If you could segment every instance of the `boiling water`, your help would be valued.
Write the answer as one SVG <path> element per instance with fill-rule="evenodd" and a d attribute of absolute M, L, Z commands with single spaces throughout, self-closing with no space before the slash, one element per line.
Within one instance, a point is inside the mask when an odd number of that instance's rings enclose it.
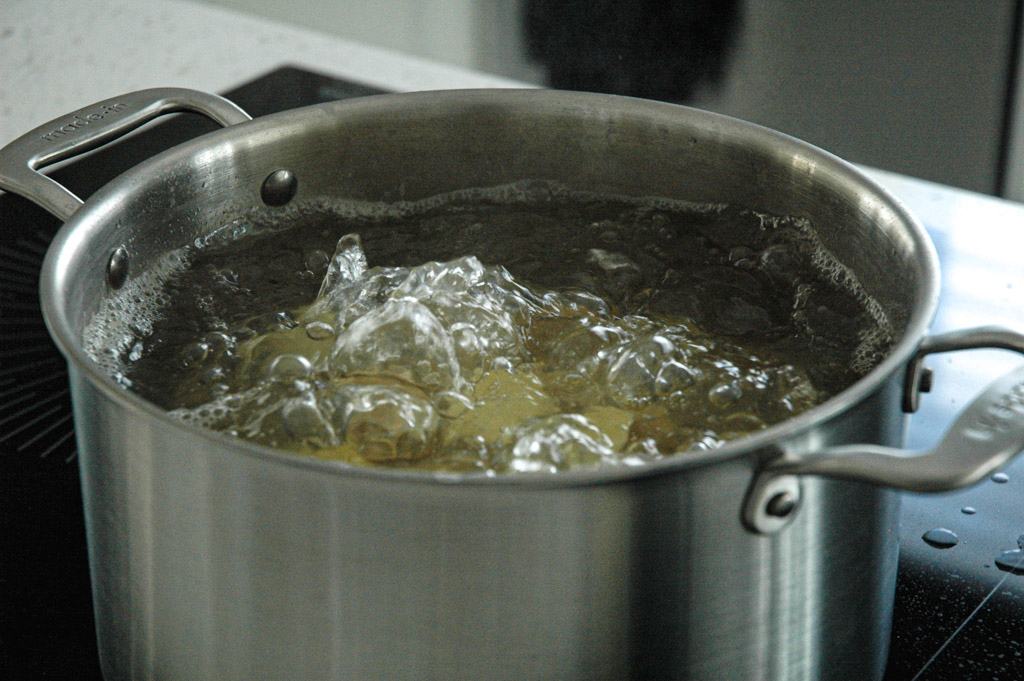
<path fill-rule="evenodd" d="M 714 205 L 572 193 L 559 185 L 533 182 L 462 192 L 409 204 L 321 203 L 232 223 L 174 254 L 106 301 L 86 332 L 86 347 L 119 381 L 183 420 L 276 447 L 349 462 L 459 471 L 555 471 L 584 466 L 637 464 L 694 449 L 708 449 L 794 416 L 846 387 L 883 357 L 892 339 L 887 321 L 853 276 L 824 250 L 806 221 Z"/>

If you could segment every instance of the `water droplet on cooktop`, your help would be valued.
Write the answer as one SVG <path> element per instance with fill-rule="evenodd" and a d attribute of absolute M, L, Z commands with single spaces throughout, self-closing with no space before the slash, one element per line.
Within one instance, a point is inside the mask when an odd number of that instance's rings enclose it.
<path fill-rule="evenodd" d="M 991 476 L 991 481 L 998 483 L 1005 483 L 1009 481 L 1009 477 L 1004 473 L 996 473 Z"/>
<path fill-rule="evenodd" d="M 971 506 L 966 506 L 961 509 L 961 513 L 968 515 L 972 515 L 976 513 L 976 508 L 975 508 Z"/>
<path fill-rule="evenodd" d="M 1024 575 L 1024 549 L 1019 549 L 1004 552 L 995 558 L 995 564 L 1000 570 L 1017 575 Z"/>
<path fill-rule="evenodd" d="M 922 538 L 925 542 L 934 547 L 942 549 L 946 549 L 954 547 L 959 541 L 958 537 L 955 533 L 948 529 L 942 528 L 936 528 L 925 533 Z"/>

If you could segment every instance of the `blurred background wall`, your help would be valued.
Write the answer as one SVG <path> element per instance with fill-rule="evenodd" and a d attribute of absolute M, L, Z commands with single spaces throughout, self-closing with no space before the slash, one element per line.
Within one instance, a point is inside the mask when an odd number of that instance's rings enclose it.
<path fill-rule="evenodd" d="M 1021 22 L 1022 0 L 675 0 L 269 0 L 204 0 L 387 48 L 537 84 L 629 94 L 685 103 L 743 118 L 798 136 L 852 161 L 981 192 L 1024 200 L 1024 54 Z"/>

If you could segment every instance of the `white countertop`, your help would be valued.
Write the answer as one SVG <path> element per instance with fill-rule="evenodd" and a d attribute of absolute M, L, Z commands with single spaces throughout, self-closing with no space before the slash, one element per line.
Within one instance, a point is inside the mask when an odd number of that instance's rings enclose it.
<path fill-rule="evenodd" d="M 292 65 L 394 91 L 487 87 L 521 87 L 517 82 L 361 44 L 314 31 L 186 0 L 0 0 L 0 146 L 44 123 L 99 100 L 149 87 L 186 87 L 219 93 L 283 65 Z M 985 215 L 987 220 L 1020 220 L 1021 205 L 891 173 L 864 169 L 898 196 L 931 227 L 944 225 L 955 215 Z"/>
<path fill-rule="evenodd" d="M 395 91 L 479 87 L 517 87 L 515 82 L 348 41 L 333 36 L 195 2 L 179 0 L 0 0 L 0 147 L 41 124 L 99 100 L 150 87 L 185 87 L 214 92 L 222 91 L 282 65 L 289 64 Z"/>

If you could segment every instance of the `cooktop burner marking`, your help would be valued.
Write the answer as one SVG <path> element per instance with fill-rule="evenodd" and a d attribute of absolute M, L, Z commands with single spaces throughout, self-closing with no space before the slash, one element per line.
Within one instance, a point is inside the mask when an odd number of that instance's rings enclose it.
<path fill-rule="evenodd" d="M 1 426 L 14 419 L 22 415 L 31 411 L 36 408 L 36 404 L 32 404 L 27 407 L 19 411 L 9 415 L 0 421 L 0 426 Z M 32 398 L 38 394 L 33 392 L 7 403 L 7 407 L 13 406 Z"/>
<path fill-rule="evenodd" d="M 1009 576 L 1009 573 L 1002 577 L 999 581 L 957 628 L 940 646 L 935 652 L 925 663 L 919 671 L 912 677 L 910 681 L 917 681 L 928 668 L 939 656 L 943 651 L 976 615 L 991 598 L 1003 585 Z"/>
<path fill-rule="evenodd" d="M 39 354 L 49 354 L 49 349 L 45 346 L 24 346 L 11 350 L 0 351 L 0 359 L 19 357 L 26 355 Z M 65 374 L 62 371 L 61 375 L 62 379 Z M 20 385 L 24 385 L 24 383 L 20 383 Z"/>
<path fill-rule="evenodd" d="M 18 387 L 14 389 L 3 392 L 0 392 L 0 398 L 16 393 L 27 388 L 36 386 L 50 381 L 59 380 L 63 381 L 66 375 L 64 371 L 56 371 L 28 382 L 19 382 Z"/>
<path fill-rule="evenodd" d="M 8 272 L 16 272 L 28 275 L 34 280 L 37 280 L 37 276 L 39 272 L 38 268 L 38 264 L 34 267 L 26 265 L 24 266 L 19 262 L 14 262 L 8 259 L 4 261 L 4 269 Z"/>
<path fill-rule="evenodd" d="M 4 324 L 8 326 L 29 326 L 38 327 L 41 323 L 39 319 L 20 317 L 13 318 L 4 319 Z"/>
<path fill-rule="evenodd" d="M 62 360 L 58 357 L 48 357 L 48 358 L 34 362 L 20 365 L 0 372 L 0 377 L 10 376 L 8 375 L 23 373 L 25 370 L 38 368 L 50 364 L 59 364 Z M 4 334 L 0 339 L 5 341 L 16 340 L 23 340 L 27 339 L 32 340 L 40 338 L 38 334 Z"/>
<path fill-rule="evenodd" d="M 0 335 L 0 340 L 7 341 L 35 341 L 48 343 L 50 342 L 44 332 L 38 331 L 34 333 L 13 333 Z M 27 365 L 3 372 L 0 372 L 0 376 L 5 376 L 10 374 L 19 372 L 28 366 Z M 58 361 L 56 358 L 50 362 Z"/>
<path fill-rule="evenodd" d="M 28 429 L 46 418 L 51 416 L 62 409 L 62 405 L 57 405 L 27 421 L 17 428 L 0 437 L 0 443 L 4 442 L 13 436 L 22 432 Z"/>
<path fill-rule="evenodd" d="M 41 259 L 33 252 L 28 254 L 10 249 L 6 247 L 0 247 L 0 255 L 4 256 L 7 262 L 14 261 L 25 263 L 34 268 L 34 272 L 38 272 L 38 268 L 41 263 Z"/>
<path fill-rule="evenodd" d="M 19 452 L 23 451 L 48 434 L 72 419 L 72 414 L 68 413 L 62 416 L 50 425 L 36 433 L 34 436 L 20 444 L 17 448 Z M 65 435 L 62 440 L 74 434 L 72 429 L 68 431 Z M 42 453 L 40 458 L 44 458 L 52 448 Z M 56 411 L 62 407 L 58 407 L 53 410 Z"/>
<path fill-rule="evenodd" d="M 9 310 L 18 310 L 38 314 L 39 312 L 39 305 L 32 303 L 16 302 L 6 304 L 3 306 Z M 32 321 L 39 323 L 40 320 L 33 318 Z"/>
<path fill-rule="evenodd" d="M 50 237 L 39 232 L 36 232 L 31 235 L 40 239 L 40 243 L 34 243 L 25 238 L 18 239 L 15 245 L 20 249 L 27 250 L 38 254 L 39 258 L 38 262 L 42 261 L 50 241 Z"/>
<path fill-rule="evenodd" d="M 28 276 L 19 276 L 13 275 L 6 269 L 7 263 L 3 263 L 5 268 L 0 275 L 0 282 L 4 282 L 4 290 L 9 291 L 13 290 L 35 296 L 38 292 L 39 280 L 34 277 L 29 279 Z"/>
<path fill-rule="evenodd" d="M 40 408 L 40 406 L 59 398 L 67 394 L 69 390 L 65 389 L 64 390 L 54 393 L 35 402 L 23 409 L 0 420 L 0 425 L 4 425 L 13 419 Z M 24 429 L 27 424 L 22 424 L 17 430 L 11 431 L 0 438 L 0 443 L 6 440 L 12 435 Z M 28 397 L 36 396 L 36 393 L 30 393 Z"/>

